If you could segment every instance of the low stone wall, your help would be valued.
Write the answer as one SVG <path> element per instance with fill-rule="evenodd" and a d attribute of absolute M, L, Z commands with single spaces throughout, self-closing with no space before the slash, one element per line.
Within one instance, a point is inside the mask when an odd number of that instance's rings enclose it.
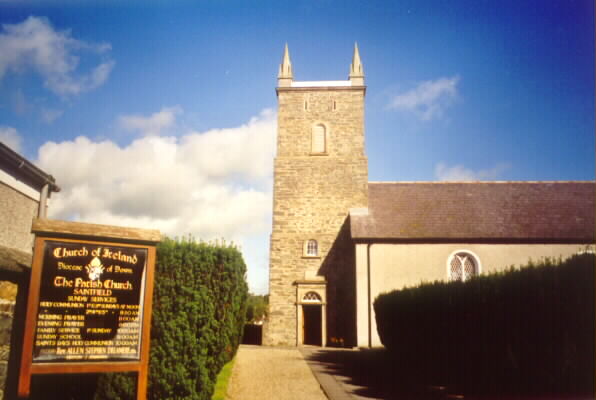
<path fill-rule="evenodd" d="M 12 327 L 13 325 L 15 302 L 8 300 L 0 299 L 0 398 L 4 398 L 4 390 L 8 369 L 8 364 L 10 352 L 11 338 Z"/>
<path fill-rule="evenodd" d="M 32 254 L 16 249 L 0 245 L 0 399 L 13 399 L 17 397 L 17 387 L 22 347 L 28 290 Z M 14 318 L 15 314 L 19 317 Z"/>

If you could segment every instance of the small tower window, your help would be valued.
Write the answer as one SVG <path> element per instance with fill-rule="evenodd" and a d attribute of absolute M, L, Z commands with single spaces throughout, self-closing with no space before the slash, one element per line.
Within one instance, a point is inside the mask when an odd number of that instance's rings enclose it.
<path fill-rule="evenodd" d="M 318 124 L 313 127 L 312 134 L 311 153 L 326 153 L 327 148 L 326 147 L 326 130 L 325 126 L 321 124 Z"/>
<path fill-rule="evenodd" d="M 304 103 L 304 110 L 308 110 L 308 100 L 305 100 Z"/>
<path fill-rule="evenodd" d="M 318 256 L 318 244 L 316 240 L 312 239 L 311 239 L 307 241 L 306 248 L 306 256 L 309 256 L 314 257 Z"/>

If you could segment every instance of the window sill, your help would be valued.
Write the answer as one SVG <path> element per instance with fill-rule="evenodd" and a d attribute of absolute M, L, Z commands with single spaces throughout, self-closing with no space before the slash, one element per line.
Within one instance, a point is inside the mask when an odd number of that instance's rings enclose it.
<path fill-rule="evenodd" d="M 319 259 L 322 257 L 318 256 L 314 256 L 304 255 L 300 258 L 307 259 Z"/>
<path fill-rule="evenodd" d="M 311 156 L 327 156 L 330 155 L 326 152 L 320 153 L 314 153 L 312 152 L 308 154 Z"/>

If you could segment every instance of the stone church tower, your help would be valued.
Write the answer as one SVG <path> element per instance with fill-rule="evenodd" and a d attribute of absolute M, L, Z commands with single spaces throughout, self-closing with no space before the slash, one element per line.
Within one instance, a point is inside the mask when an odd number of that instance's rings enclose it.
<path fill-rule="evenodd" d="M 368 167 L 364 146 L 364 74 L 357 46 L 355 48 L 348 81 L 295 82 L 287 44 L 279 70 L 277 91 L 278 109 L 277 153 L 274 165 L 273 225 L 270 243 L 270 318 L 265 330 L 264 345 L 279 345 L 326 344 L 328 338 L 341 338 L 348 343 L 353 340 L 350 332 L 355 332 L 355 318 L 354 251 L 349 242 L 349 230 L 347 220 L 350 209 L 367 207 L 368 191 Z"/>

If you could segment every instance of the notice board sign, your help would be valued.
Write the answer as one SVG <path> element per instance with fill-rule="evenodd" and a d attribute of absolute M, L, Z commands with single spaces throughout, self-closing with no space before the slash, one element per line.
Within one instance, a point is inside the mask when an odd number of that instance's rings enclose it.
<path fill-rule="evenodd" d="M 32 231 L 36 234 L 19 384 L 19 396 L 28 396 L 32 374 L 138 371 L 137 398 L 145 398 L 148 361 L 149 339 L 155 246 L 160 237 L 158 231 L 46 220 L 34 220 Z"/>
<path fill-rule="evenodd" d="M 134 247 L 111 246 L 84 242 L 70 242 L 46 240 L 44 247 L 36 326 L 33 347 L 33 363 L 44 362 L 61 362 L 99 360 L 113 361 L 118 360 L 140 360 L 141 328 L 147 249 Z"/>

